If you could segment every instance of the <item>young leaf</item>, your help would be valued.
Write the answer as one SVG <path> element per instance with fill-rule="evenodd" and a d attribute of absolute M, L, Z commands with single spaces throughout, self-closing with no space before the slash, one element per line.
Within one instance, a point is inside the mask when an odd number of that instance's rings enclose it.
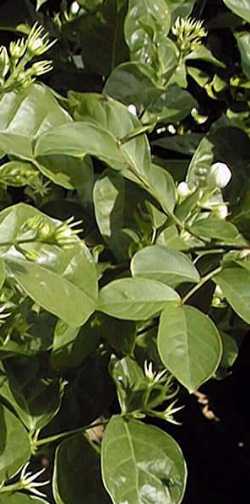
<path fill-rule="evenodd" d="M 180 301 L 178 294 L 171 288 L 157 281 L 141 278 L 125 278 L 116 280 L 102 288 L 100 292 L 98 309 L 110 315 L 121 319 L 134 320 L 145 320 L 159 313 L 164 307 L 167 301 L 176 304 Z"/>
<path fill-rule="evenodd" d="M 240 267 L 234 266 L 232 267 L 228 267 L 222 270 L 222 272 L 217 275 L 213 279 L 216 283 L 222 290 L 224 295 L 229 303 L 237 314 L 250 325 L 250 272 Z"/>
<path fill-rule="evenodd" d="M 180 504 L 185 490 L 186 480 L 186 464 L 182 453 L 178 445 L 172 437 L 155 427 L 133 420 L 128 421 L 118 416 L 112 418 L 106 429 L 102 446 L 102 477 L 106 488 L 115 504 L 145 504 L 163 504 L 167 503 Z"/>
<path fill-rule="evenodd" d="M 157 280 L 170 286 L 175 287 L 184 282 L 191 282 L 198 283 L 200 277 L 198 271 L 193 265 L 191 261 L 187 256 L 180 252 L 157 245 L 153 245 L 144 248 L 135 254 L 131 262 L 131 271 L 134 277 L 139 277 L 150 278 L 154 280 Z"/>
<path fill-rule="evenodd" d="M 158 336 L 158 348 L 161 359 L 166 367 L 191 393 L 195 390 L 213 375 L 219 365 L 222 354 L 222 345 L 220 337 L 216 327 L 210 318 L 194 307 L 186 306 L 176 306 L 170 305 L 165 308 L 161 315 Z"/>

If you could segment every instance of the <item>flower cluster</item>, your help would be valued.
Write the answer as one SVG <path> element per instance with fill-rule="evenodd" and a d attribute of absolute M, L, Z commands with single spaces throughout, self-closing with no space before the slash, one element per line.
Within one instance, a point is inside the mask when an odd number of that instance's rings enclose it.
<path fill-rule="evenodd" d="M 179 49 L 182 54 L 187 54 L 197 49 L 201 45 L 202 38 L 206 37 L 207 33 L 203 25 L 203 21 L 197 21 L 193 19 L 189 18 L 184 18 L 178 17 L 175 23 L 172 28 L 172 33 L 176 38 L 176 42 Z"/>
<path fill-rule="evenodd" d="M 50 42 L 48 35 L 41 26 L 35 23 L 26 39 L 22 37 L 15 42 L 11 42 L 9 46 L 9 51 L 5 46 L 0 47 L 0 86 L 2 92 L 7 92 L 21 88 L 26 88 L 38 77 L 52 70 L 51 60 L 47 60 L 37 61 L 32 63 L 33 58 L 40 57 L 54 45 L 55 41 Z"/>
<path fill-rule="evenodd" d="M 25 233 L 31 233 L 31 239 L 37 242 L 45 243 L 49 244 L 53 244 L 65 249 L 72 248 L 70 247 L 74 246 L 78 239 L 78 235 L 81 229 L 73 229 L 81 223 L 81 221 L 73 222 L 73 217 L 72 217 L 61 223 L 57 225 L 47 219 L 41 216 L 37 216 L 27 220 L 22 230 Z"/>

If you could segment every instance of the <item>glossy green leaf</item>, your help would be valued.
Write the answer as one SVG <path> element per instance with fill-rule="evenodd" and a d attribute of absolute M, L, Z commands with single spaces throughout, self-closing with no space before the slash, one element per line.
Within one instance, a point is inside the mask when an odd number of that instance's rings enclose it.
<path fill-rule="evenodd" d="M 61 318 L 70 325 L 79 326 L 87 320 L 96 307 L 97 289 L 97 280 L 95 267 L 87 247 L 82 243 L 77 243 L 69 249 L 63 249 L 56 246 L 33 241 L 23 245 L 24 254 L 11 245 L 25 236 L 22 228 L 28 219 L 41 216 L 50 226 L 55 226 L 56 222 L 32 207 L 24 204 L 20 204 L 1 211 L 0 217 L 0 226 L 1 240 L 10 242 L 9 247 L 1 248 L 8 270 L 8 274 L 14 277 L 17 282 L 32 299 L 45 309 Z M 37 260 L 32 261 L 26 258 L 25 253 L 35 251 L 38 255 Z"/>
<path fill-rule="evenodd" d="M 52 93 L 47 87 L 38 84 L 34 84 L 21 92 L 17 93 L 13 92 L 5 94 L 0 101 L 1 112 L 0 125 L 0 149 L 7 154 L 11 154 L 27 158 L 32 158 L 32 143 L 34 139 L 51 127 L 72 121 L 69 114 L 60 107 Z"/>
<path fill-rule="evenodd" d="M 132 320 L 145 320 L 155 315 L 163 309 L 167 301 L 178 304 L 179 300 L 178 294 L 171 288 L 157 281 L 141 278 L 126 278 L 115 280 L 102 288 L 100 292 L 98 309 L 112 316 L 123 319 Z"/>
<path fill-rule="evenodd" d="M 227 7 L 233 11 L 236 14 L 241 17 L 250 24 L 250 1 L 248 0 L 223 0 Z"/>
<path fill-rule="evenodd" d="M 99 457 L 95 450 L 86 439 L 83 434 L 78 434 L 62 442 L 59 446 L 56 451 L 53 479 L 53 494 L 56 504 L 82 504 L 84 498 L 88 504 L 107 504 L 111 502 L 103 486 L 100 475 L 100 468 Z"/>
<path fill-rule="evenodd" d="M 244 243 L 247 244 L 247 243 L 239 232 L 237 228 L 231 223 L 215 217 L 210 216 L 207 218 L 201 219 L 196 222 L 191 226 L 191 230 L 196 234 L 202 237 L 214 239 L 219 241 L 222 243 L 231 243 L 232 245 L 238 243 L 243 245 Z"/>
<path fill-rule="evenodd" d="M 171 18 L 169 10 L 165 1 L 163 0 L 156 0 L 152 2 L 149 0 L 130 0 L 129 5 L 128 12 L 125 24 L 125 33 L 126 41 L 130 49 L 132 55 L 132 59 L 149 64 L 154 65 L 157 55 L 155 50 L 157 44 L 155 43 L 160 34 L 167 36 L 170 28 Z"/>
<path fill-rule="evenodd" d="M 12 476 L 28 461 L 31 454 L 30 443 L 28 434 L 20 420 L 4 406 L 0 404 L 0 423 L 1 427 L 0 434 L 0 448 L 1 452 L 0 463 L 0 481 L 2 482 L 9 479 Z"/>
<path fill-rule="evenodd" d="M 143 504 L 147 502 L 147 504 L 181 504 L 186 484 L 186 467 L 183 455 L 178 445 L 172 437 L 158 428 L 133 420 L 128 421 L 118 416 L 112 418 L 107 427 L 102 445 L 102 475 L 105 486 L 115 504 Z"/>
<path fill-rule="evenodd" d="M 94 187 L 93 195 L 95 211 L 95 215 L 98 227 L 104 239 L 118 260 L 124 261 L 128 259 L 130 245 L 134 242 L 133 237 L 127 230 L 138 232 L 138 227 L 135 221 L 135 216 L 138 211 L 138 205 L 145 201 L 145 193 L 136 186 L 125 179 L 115 172 L 107 169 L 96 181 Z"/>
<path fill-rule="evenodd" d="M 176 190 L 173 178 L 172 177 L 169 172 L 160 166 L 154 163 L 152 163 L 147 171 L 147 189 L 160 205 L 167 214 L 171 214 L 173 212 L 176 202 Z"/>
<path fill-rule="evenodd" d="M 199 388 L 201 384 L 213 376 L 220 362 L 222 354 L 222 345 L 220 337 L 216 327 L 210 318 L 195 308 L 188 306 L 176 306 L 170 305 L 165 308 L 161 315 L 158 337 L 158 348 L 161 359 L 168 370 L 191 392 Z"/>
<path fill-rule="evenodd" d="M 193 265 L 191 261 L 187 256 L 180 252 L 157 245 L 153 245 L 144 248 L 135 254 L 131 262 L 131 271 L 134 277 L 141 277 L 153 279 L 174 287 L 184 282 L 199 282 L 200 277 L 198 271 Z"/>
<path fill-rule="evenodd" d="M 237 33 L 235 34 L 238 46 L 241 56 L 241 60 L 242 68 L 247 78 L 250 79 L 250 33 L 246 32 L 242 32 L 244 33 Z M 249 4 L 249 10 L 250 8 L 250 2 Z M 249 17 L 250 19 L 250 15 L 249 13 Z"/>
<path fill-rule="evenodd" d="M 189 92 L 181 88 L 176 85 L 171 85 L 156 99 L 150 103 L 143 115 L 142 120 L 143 123 L 157 122 L 168 123 L 177 123 L 182 120 L 191 113 L 192 109 L 197 105 L 197 102 Z"/>
<path fill-rule="evenodd" d="M 215 276 L 214 280 L 216 283 L 222 290 L 225 297 L 236 313 L 244 320 L 248 323 L 250 323 L 250 273 L 244 269 L 236 266 L 228 267 L 222 270 L 222 272 Z"/>
<path fill-rule="evenodd" d="M 50 357 L 51 366 L 58 371 L 62 369 L 74 368 L 80 366 L 88 356 L 95 352 L 99 344 L 100 338 L 100 325 L 98 317 L 94 316 L 89 319 L 81 328 L 69 326 L 63 321 L 59 320 L 56 325 L 54 335 L 53 345 Z"/>

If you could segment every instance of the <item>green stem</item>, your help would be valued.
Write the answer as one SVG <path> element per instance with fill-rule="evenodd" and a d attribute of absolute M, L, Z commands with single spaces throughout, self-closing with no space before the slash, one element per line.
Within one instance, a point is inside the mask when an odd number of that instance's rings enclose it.
<path fill-rule="evenodd" d="M 33 440 L 33 441 L 35 448 L 44 445 L 55 442 L 55 441 L 63 439 L 73 435 L 76 434 L 82 433 L 86 431 L 94 428 L 98 426 L 105 425 L 110 421 L 108 420 L 104 420 L 104 421 L 91 424 L 82 427 L 77 429 L 58 434 L 45 438 L 43 438 L 39 440 Z"/>
<path fill-rule="evenodd" d="M 196 285 L 184 296 L 182 300 L 182 304 L 186 303 L 201 287 L 217 274 L 221 272 L 222 268 L 222 266 L 220 266 L 215 269 L 202 278 L 201 278 L 200 282 Z"/>
<path fill-rule="evenodd" d="M 24 489 L 24 484 L 23 486 L 22 482 L 19 481 L 13 484 L 9 485 L 8 485 L 1 487 L 0 488 L 0 494 L 3 493 L 11 493 L 19 491 Z"/>

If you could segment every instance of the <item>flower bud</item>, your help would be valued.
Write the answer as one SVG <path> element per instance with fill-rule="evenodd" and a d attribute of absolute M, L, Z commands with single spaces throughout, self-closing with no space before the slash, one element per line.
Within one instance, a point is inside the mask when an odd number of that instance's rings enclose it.
<path fill-rule="evenodd" d="M 228 208 L 226 204 L 219 204 L 213 211 L 213 215 L 218 218 L 223 220 L 227 218 L 228 214 Z"/>
<path fill-rule="evenodd" d="M 190 195 L 191 191 L 187 183 L 183 181 L 177 187 L 177 192 L 180 198 L 184 198 L 183 199 Z"/>
<path fill-rule="evenodd" d="M 16 42 L 11 42 L 9 46 L 9 50 L 11 57 L 15 60 L 21 59 L 24 54 L 26 49 L 26 45 L 24 39 L 22 39 L 24 38 L 20 39 Z"/>
<path fill-rule="evenodd" d="M 132 115 L 137 116 L 137 111 L 135 105 L 131 104 L 128 106 L 128 110 Z"/>
<path fill-rule="evenodd" d="M 225 163 L 217 162 L 211 166 L 210 172 L 207 178 L 207 183 L 209 188 L 217 188 L 215 187 L 222 189 L 226 187 L 230 181 L 232 176 L 231 171 L 227 165 Z"/>
<path fill-rule="evenodd" d="M 10 65 L 9 64 L 9 58 L 8 53 L 6 47 L 2 46 L 1 48 L 0 46 L 0 78 L 6 76 L 9 70 Z"/>
<path fill-rule="evenodd" d="M 78 2 L 76 1 L 75 0 L 72 4 L 70 9 L 72 14 L 75 15 L 77 15 L 80 9 L 80 6 Z"/>

